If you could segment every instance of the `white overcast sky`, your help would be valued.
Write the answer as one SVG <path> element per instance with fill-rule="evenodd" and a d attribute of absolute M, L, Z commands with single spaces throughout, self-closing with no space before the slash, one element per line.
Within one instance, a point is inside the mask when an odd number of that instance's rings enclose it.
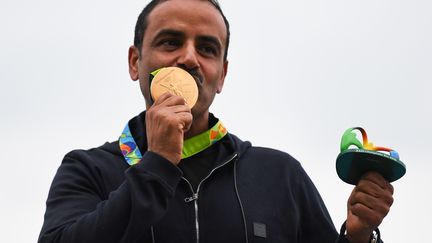
<path fill-rule="evenodd" d="M 432 113 L 431 109 L 432 71 L 432 2 L 428 0 L 366 0 L 360 1 L 344 0 L 308 1 L 276 0 L 257 1 L 243 0 L 220 0 L 221 4 L 231 24 L 232 37 L 229 55 L 229 71 L 222 94 L 218 95 L 211 110 L 219 117 L 231 132 L 256 145 L 276 148 L 287 152 L 300 160 L 322 194 L 335 224 L 338 229 L 345 218 L 346 201 L 352 188 L 337 177 L 335 165 L 341 135 L 345 129 L 354 126 L 363 126 L 374 144 L 391 147 L 398 151 L 407 168 L 407 175 L 393 184 L 395 188 L 395 203 L 380 228 L 386 242 L 424 242 L 430 238 L 431 216 L 429 205 L 432 199 L 430 185 L 432 166 L 430 159 Z M 91 148 L 116 139 L 129 119 L 144 109 L 144 103 L 137 83 L 130 81 L 127 64 L 127 51 L 132 42 L 136 18 L 147 1 L 81 0 L 70 1 L 56 0 L 1 0 L 0 9 L 0 133 L 4 136 L 0 143 L 0 242 L 36 242 L 42 224 L 48 190 L 54 175 L 65 153 L 75 148 Z"/>

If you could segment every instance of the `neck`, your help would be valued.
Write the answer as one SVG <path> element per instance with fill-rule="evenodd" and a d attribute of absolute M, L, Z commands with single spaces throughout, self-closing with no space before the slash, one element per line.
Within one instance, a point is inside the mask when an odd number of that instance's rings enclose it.
<path fill-rule="evenodd" d="M 197 117 L 195 116 L 193 117 L 193 121 L 191 127 L 184 135 L 184 139 L 187 139 L 193 137 L 206 131 L 209 130 L 209 113 L 208 111 L 203 114 Z"/>

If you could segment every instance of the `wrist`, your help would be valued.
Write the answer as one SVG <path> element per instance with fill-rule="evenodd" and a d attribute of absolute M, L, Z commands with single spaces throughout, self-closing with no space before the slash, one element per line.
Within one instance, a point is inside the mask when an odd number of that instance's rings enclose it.
<path fill-rule="evenodd" d="M 364 234 L 359 234 L 353 235 L 348 232 L 347 233 L 346 226 L 346 221 L 345 221 L 342 226 L 340 230 L 340 235 L 342 235 L 351 243 L 377 243 L 382 242 L 380 238 L 380 232 L 378 228 L 373 231 L 372 232 L 372 233 L 367 232 Z"/>
<path fill-rule="evenodd" d="M 347 231 L 346 238 L 348 239 L 350 243 L 371 243 L 371 234 L 367 234 L 355 235 L 349 234 Z"/>
<path fill-rule="evenodd" d="M 150 148 L 148 148 L 148 151 L 152 152 L 159 155 L 160 156 L 164 158 L 170 162 L 174 165 L 178 165 L 181 159 L 181 154 L 179 155 L 163 151 L 154 150 Z"/>

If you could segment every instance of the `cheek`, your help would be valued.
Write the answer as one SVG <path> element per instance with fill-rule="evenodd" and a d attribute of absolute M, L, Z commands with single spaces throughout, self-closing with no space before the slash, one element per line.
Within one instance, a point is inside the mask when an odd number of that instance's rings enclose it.
<path fill-rule="evenodd" d="M 148 104 L 148 102 L 150 97 L 150 93 L 148 81 L 143 78 L 140 78 L 140 86 L 141 92 L 145 99 Z"/>
<path fill-rule="evenodd" d="M 147 57 L 146 66 L 150 68 L 149 72 L 151 72 L 159 68 L 173 66 L 175 66 L 176 62 L 175 61 L 176 59 L 174 55 L 173 54 L 165 53 L 154 53 L 154 52 Z"/>
<path fill-rule="evenodd" d="M 150 92 L 149 89 L 149 69 L 148 71 L 145 67 L 144 69 L 144 65 L 141 65 L 139 71 L 139 83 L 141 92 L 144 97 L 146 101 L 146 103 L 149 103 Z"/>
<path fill-rule="evenodd" d="M 221 92 L 223 85 L 224 81 L 223 83 L 223 74 L 222 72 L 218 72 L 214 77 L 213 81 L 211 85 L 214 91 L 214 92 L 219 93 Z"/>
<path fill-rule="evenodd" d="M 211 102 L 214 98 L 217 92 L 217 88 L 214 83 L 213 84 L 209 85 L 211 84 L 206 85 L 200 90 L 199 99 L 205 103 Z"/>

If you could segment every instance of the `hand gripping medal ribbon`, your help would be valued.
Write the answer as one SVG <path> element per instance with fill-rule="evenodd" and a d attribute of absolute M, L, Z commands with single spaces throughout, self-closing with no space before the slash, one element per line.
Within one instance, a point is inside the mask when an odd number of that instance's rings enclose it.
<path fill-rule="evenodd" d="M 149 77 L 150 90 L 152 102 L 158 99 L 160 96 L 166 92 L 183 97 L 190 108 L 194 106 L 198 98 L 198 88 L 194 78 L 186 71 L 180 68 L 174 67 L 167 67 L 159 69 L 152 72 Z"/>
<path fill-rule="evenodd" d="M 369 142 L 366 132 L 362 127 L 354 127 L 346 130 L 342 136 L 340 149 L 341 151 L 336 160 L 336 168 L 338 176 L 345 182 L 355 186 L 363 174 L 369 171 L 375 171 L 381 174 L 384 178 L 390 182 L 400 179 L 406 172 L 406 167 L 399 157 L 399 154 L 394 150 L 385 147 L 375 146 Z M 361 133 L 363 142 L 360 142 L 356 137 L 354 130 L 359 130 Z M 357 148 L 352 148 L 353 146 Z"/>

